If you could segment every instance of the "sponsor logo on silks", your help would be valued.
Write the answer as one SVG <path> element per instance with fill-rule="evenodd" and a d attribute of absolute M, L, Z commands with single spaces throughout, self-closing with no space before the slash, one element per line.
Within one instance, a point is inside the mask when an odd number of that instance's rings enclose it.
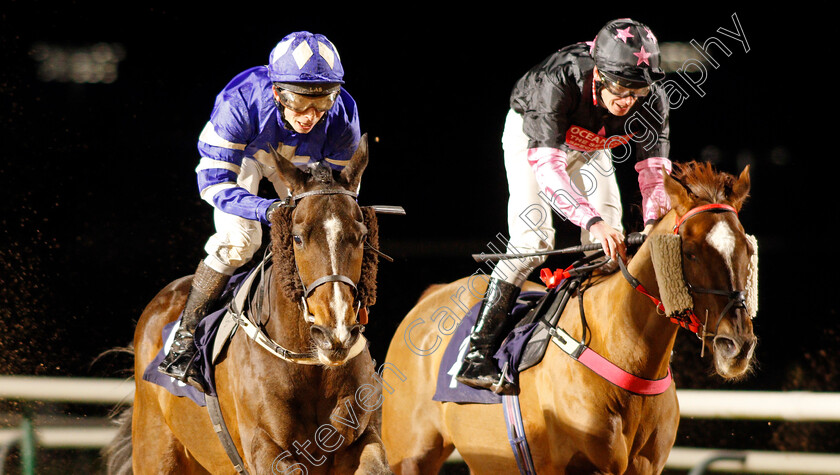
<path fill-rule="evenodd" d="M 599 135 L 579 126 L 573 125 L 567 130 L 565 142 L 570 148 L 580 151 L 591 152 L 609 148 L 609 149 L 624 145 L 628 143 L 633 135 L 632 133 L 625 135 L 616 135 L 609 137 L 605 137 L 603 127 Z"/>

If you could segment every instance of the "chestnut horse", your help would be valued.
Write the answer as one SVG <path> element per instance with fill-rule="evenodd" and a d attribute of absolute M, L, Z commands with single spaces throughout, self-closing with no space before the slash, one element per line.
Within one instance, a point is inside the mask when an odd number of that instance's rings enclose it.
<path fill-rule="evenodd" d="M 524 430 L 537 473 L 661 473 L 676 437 L 680 411 L 673 382 L 660 395 L 638 396 L 607 381 L 550 343 L 541 363 L 519 374 L 519 395 Z M 501 404 L 462 404 L 434 401 L 438 367 L 451 334 L 430 319 L 456 297 L 467 306 L 476 304 L 487 283 L 476 284 L 476 276 L 428 289 L 403 321 L 391 343 L 386 362 L 401 373 L 399 379 L 390 378 L 383 406 L 383 439 L 393 471 L 400 474 L 435 474 L 456 447 L 473 474 L 519 473 L 508 435 Z M 649 244 L 655 235 L 672 234 L 679 216 L 692 215 L 677 230 L 682 240 L 683 274 L 692 291 L 694 311 L 701 319 L 709 311 L 709 326 L 700 331 L 719 375 L 733 381 L 749 372 L 755 343 L 750 316 L 743 306 L 730 304 L 732 289 L 745 289 L 751 257 L 758 250 L 745 234 L 736 212 L 749 194 L 749 174 L 746 168 L 738 178 L 713 170 L 710 166 L 693 163 L 676 168 L 673 177 L 663 173 L 673 209 L 658 222 L 647 241 L 638 250 L 626 268 L 655 299 L 660 294 Z M 668 375 L 670 356 L 679 327 L 660 314 L 651 299 L 631 286 L 621 271 L 611 275 L 591 277 L 583 301 L 589 347 L 629 373 L 652 381 Z M 579 341 L 583 332 L 577 296 L 571 297 L 557 325 Z M 733 212 L 688 213 L 712 202 Z M 545 289 L 529 281 L 522 291 Z M 435 352 L 422 356 L 415 349 L 437 348 Z M 477 289 L 477 297 L 460 291 L 468 288 Z"/>
<path fill-rule="evenodd" d="M 214 372 L 218 399 L 227 429 L 248 473 L 347 474 L 390 473 L 379 431 L 380 413 L 374 403 L 382 388 L 374 382 L 375 367 L 361 334 L 358 312 L 375 301 L 376 255 L 365 248 L 376 245 L 376 220 L 373 209 L 360 207 L 354 197 L 368 159 L 365 136 L 348 166 L 336 177 L 329 171 L 304 173 L 274 151 L 273 157 L 278 171 L 294 198 L 272 215 L 271 245 L 273 265 L 263 278 L 264 297 L 257 299 L 257 314 L 249 317 L 266 336 L 284 348 L 307 356 L 305 365 L 282 359 L 250 339 L 241 326 L 234 334 Z M 207 410 L 186 398 L 175 397 L 161 387 L 137 377 L 131 428 L 133 472 L 150 474 L 237 473 L 212 426 Z M 191 277 L 183 277 L 164 288 L 145 309 L 137 325 L 134 342 L 136 375 L 141 375 L 162 347 L 162 327 L 178 318 L 190 288 Z M 359 398 L 360 387 L 367 391 Z"/>

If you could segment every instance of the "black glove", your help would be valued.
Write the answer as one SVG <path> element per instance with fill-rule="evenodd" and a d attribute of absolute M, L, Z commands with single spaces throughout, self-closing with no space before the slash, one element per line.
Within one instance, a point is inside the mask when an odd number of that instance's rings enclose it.
<path fill-rule="evenodd" d="M 283 201 L 281 200 L 277 200 L 272 203 L 267 209 L 266 214 L 266 218 L 267 222 L 271 223 L 272 219 L 272 216 L 273 212 L 283 205 Z"/>

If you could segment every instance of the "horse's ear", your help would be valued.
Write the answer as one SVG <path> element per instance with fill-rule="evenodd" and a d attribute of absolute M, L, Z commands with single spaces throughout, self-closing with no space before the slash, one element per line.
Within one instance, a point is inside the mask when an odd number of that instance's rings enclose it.
<path fill-rule="evenodd" d="M 750 186 L 749 165 L 747 165 L 742 172 L 732 187 L 732 192 L 729 198 L 734 208 L 739 211 L 749 194 Z"/>
<path fill-rule="evenodd" d="M 671 206 L 679 215 L 683 215 L 691 209 L 692 205 L 688 192 L 680 182 L 670 176 L 665 167 L 662 167 L 662 171 L 664 187 L 670 198 Z"/>
<path fill-rule="evenodd" d="M 275 162 L 278 173 L 281 178 L 291 192 L 302 189 L 308 177 L 306 173 L 297 168 L 288 158 L 284 156 L 277 150 L 270 145 L 269 146 L 270 152 Z"/>
<path fill-rule="evenodd" d="M 339 182 L 350 191 L 356 191 L 360 183 L 362 174 L 368 163 L 368 141 L 366 133 L 361 136 L 359 144 L 348 165 L 340 172 Z"/>

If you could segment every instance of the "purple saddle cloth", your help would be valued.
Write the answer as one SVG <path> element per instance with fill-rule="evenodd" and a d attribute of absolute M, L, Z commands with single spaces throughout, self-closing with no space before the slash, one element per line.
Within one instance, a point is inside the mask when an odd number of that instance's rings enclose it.
<path fill-rule="evenodd" d="M 489 390 L 474 388 L 459 383 L 455 378 L 465 355 L 469 349 L 469 335 L 476 321 L 480 306 L 480 301 L 468 311 L 455 331 L 446 348 L 438 370 L 436 390 L 433 400 L 443 402 L 492 404 L 502 403 L 502 397 Z M 516 326 L 504 341 L 494 356 L 501 370 L 507 363 L 509 375 L 515 383 L 518 374 L 517 369 L 519 359 L 535 325 L 530 323 Z M 525 315 L 546 292 L 522 292 L 508 317 L 521 320 Z"/>
<path fill-rule="evenodd" d="M 217 304 L 222 306 L 209 314 L 201 320 L 195 331 L 194 339 L 198 352 L 195 363 L 199 368 L 205 383 L 206 393 L 217 397 L 215 383 L 214 366 L 212 362 L 214 342 L 218 331 L 219 325 L 227 310 L 226 304 L 231 296 L 235 295 L 242 283 L 249 274 L 259 268 L 258 266 L 250 271 L 244 271 L 231 277 Z M 200 406 L 206 406 L 204 393 L 189 385 L 161 373 L 157 369 L 168 351 L 174 338 L 174 333 L 181 321 L 180 316 L 179 319 L 164 326 L 162 333 L 164 344 L 156 356 L 143 372 L 143 379 L 163 387 L 173 395 L 181 397 L 188 397 Z"/>

